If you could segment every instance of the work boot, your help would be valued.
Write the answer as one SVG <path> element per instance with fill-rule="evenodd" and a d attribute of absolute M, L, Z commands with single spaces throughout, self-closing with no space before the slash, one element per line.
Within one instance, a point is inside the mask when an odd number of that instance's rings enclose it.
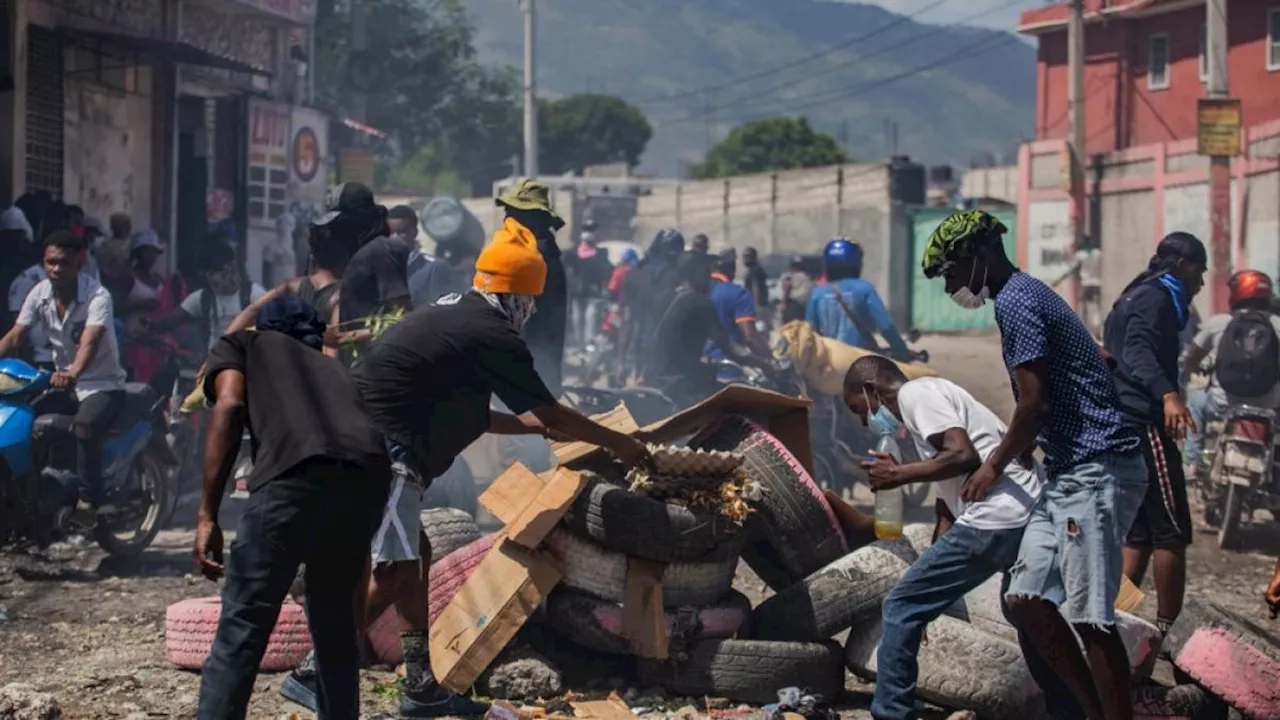
<path fill-rule="evenodd" d="M 313 712 L 318 712 L 318 675 L 315 668 L 314 650 L 312 650 L 298 667 L 288 675 L 282 684 L 280 690 L 281 695 L 288 700 Z"/>
<path fill-rule="evenodd" d="M 452 717 L 481 717 L 489 710 L 489 705 L 448 691 L 433 683 L 428 687 L 413 691 L 406 691 L 401 699 L 399 713 L 401 717 L 414 719 Z"/>

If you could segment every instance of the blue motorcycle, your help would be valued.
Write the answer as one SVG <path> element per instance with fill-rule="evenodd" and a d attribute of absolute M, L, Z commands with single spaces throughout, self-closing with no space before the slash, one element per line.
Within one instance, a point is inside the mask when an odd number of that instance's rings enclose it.
<path fill-rule="evenodd" d="M 177 497 L 173 469 L 177 463 L 165 439 L 165 399 L 148 385 L 131 383 L 126 386 L 126 402 L 109 429 L 103 445 L 103 481 L 107 501 L 117 509 L 113 514 L 87 521 L 76 516 L 79 482 L 75 467 L 74 415 L 48 411 L 56 406 L 65 411 L 69 403 L 51 384 L 51 374 L 15 359 L 0 359 L 0 544 L 24 537 L 42 547 L 64 536 L 90 532 L 103 550 L 115 556 L 133 556 L 146 549 L 169 520 Z"/>

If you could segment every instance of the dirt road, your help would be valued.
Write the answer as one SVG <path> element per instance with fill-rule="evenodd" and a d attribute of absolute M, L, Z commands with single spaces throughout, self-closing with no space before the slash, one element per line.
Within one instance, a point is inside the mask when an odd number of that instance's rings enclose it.
<path fill-rule="evenodd" d="M 189 531 L 166 531 L 140 562 L 122 563 L 104 557 L 95 550 L 61 547 L 42 557 L 0 555 L 0 686 L 18 682 L 55 695 L 66 718 L 146 718 L 191 716 L 199 681 L 197 674 L 173 669 L 164 655 L 163 631 L 165 607 L 179 600 L 216 594 L 214 585 L 192 574 Z M 1262 592 L 1280 544 L 1274 534 L 1255 534 L 1249 546 L 1270 549 L 1270 556 L 1258 552 L 1222 553 L 1215 549 L 1212 536 L 1200 533 L 1191 552 L 1190 593 L 1211 598 L 1253 618 L 1263 618 Z M 923 341 L 941 372 L 964 386 L 1006 418 L 1013 407 L 1008 380 L 1000 361 L 998 341 L 992 337 L 931 337 Z M 282 675 L 260 676 L 249 716 L 256 719 L 287 717 L 302 710 L 280 700 L 277 691 Z M 385 672 L 366 672 L 363 677 L 365 710 L 371 714 L 390 711 L 393 705 L 393 675 Z M 1154 618 L 1153 593 L 1148 583 L 1148 599 L 1139 612 Z M 852 705 L 866 707 L 865 697 L 854 697 Z"/>

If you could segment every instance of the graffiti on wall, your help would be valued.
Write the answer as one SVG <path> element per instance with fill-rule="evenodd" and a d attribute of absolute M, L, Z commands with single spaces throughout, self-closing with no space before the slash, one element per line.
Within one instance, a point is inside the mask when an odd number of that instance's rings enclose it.
<path fill-rule="evenodd" d="M 1027 209 L 1027 273 L 1047 283 L 1053 283 L 1068 273 L 1074 263 L 1074 242 L 1070 221 L 1069 201 L 1029 202 Z"/>
<path fill-rule="evenodd" d="M 261 20 L 250 15 L 237 15 L 218 12 L 202 5 L 188 4 L 183 7 L 182 20 L 182 41 L 220 56 L 233 59 L 260 68 L 269 68 L 273 66 L 273 47 L 271 31 Z"/>

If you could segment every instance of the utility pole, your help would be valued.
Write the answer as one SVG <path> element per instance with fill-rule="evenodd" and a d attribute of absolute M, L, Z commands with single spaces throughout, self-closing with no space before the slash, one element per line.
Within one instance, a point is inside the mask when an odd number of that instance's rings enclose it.
<path fill-rule="evenodd" d="M 1072 245 L 1072 256 L 1085 248 L 1085 199 L 1084 160 L 1086 152 L 1086 136 L 1084 102 L 1085 31 L 1084 16 L 1084 0 L 1071 0 L 1068 28 L 1068 80 L 1069 164 L 1070 218 Z M 1073 305 L 1077 312 L 1081 312 L 1082 291 L 1078 271 L 1073 281 L 1072 294 Z"/>
<path fill-rule="evenodd" d="M 363 58 L 368 48 L 368 43 L 365 6 L 363 0 L 351 0 L 351 50 L 353 55 Z M 366 90 L 357 83 L 352 89 L 352 105 L 351 110 L 354 120 L 363 124 L 367 122 L 367 108 L 368 96 Z M 315 63 L 314 57 L 310 62 Z"/>
<path fill-rule="evenodd" d="M 1231 157 L 1221 155 L 1211 155 L 1210 162 L 1209 195 L 1211 232 L 1212 295 L 1213 311 L 1218 314 L 1229 310 L 1229 292 L 1227 286 L 1231 273 L 1230 178 Z M 1207 97 L 1211 99 L 1225 99 L 1229 97 L 1228 78 L 1227 0 L 1209 0 L 1206 4 L 1206 23 Z"/>
<path fill-rule="evenodd" d="M 704 163 L 713 146 L 714 108 L 712 104 L 712 98 L 709 92 L 704 92 L 704 110 L 705 132 L 705 142 Z"/>
<path fill-rule="evenodd" d="M 535 42 L 535 0 L 520 0 L 524 19 L 524 176 L 533 178 L 538 176 L 538 137 L 536 89 Z"/>

